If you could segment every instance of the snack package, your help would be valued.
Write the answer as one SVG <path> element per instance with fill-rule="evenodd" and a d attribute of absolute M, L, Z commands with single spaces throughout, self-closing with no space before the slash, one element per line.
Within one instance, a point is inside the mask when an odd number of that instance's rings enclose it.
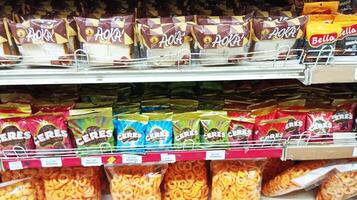
<path fill-rule="evenodd" d="M 327 162 L 322 160 L 318 160 L 316 161 L 303 161 L 288 168 L 287 168 L 281 173 L 268 181 L 263 185 L 262 190 L 262 194 L 269 197 L 273 197 L 282 195 L 295 191 L 303 189 L 298 184 L 294 183 L 294 180 L 298 178 L 302 177 L 308 174 L 312 171 L 323 167 L 327 164 Z M 310 185 L 314 183 L 314 180 L 305 180 L 310 183 L 312 183 Z M 310 176 L 313 177 L 315 176 Z"/>
<path fill-rule="evenodd" d="M 168 165 L 168 167 L 164 177 L 163 186 L 164 191 L 163 194 L 163 200 L 178 199 L 208 199 L 208 193 L 209 189 L 208 185 L 207 170 L 206 161 L 180 161 Z"/>
<path fill-rule="evenodd" d="M 297 111 L 291 110 L 279 110 L 277 113 L 277 118 L 287 118 L 287 121 L 285 125 L 284 132 L 286 138 L 288 138 L 292 136 L 297 136 L 305 132 L 306 122 L 307 112 L 303 112 L 298 110 Z"/>
<path fill-rule="evenodd" d="M 252 43 L 250 51 L 258 53 L 252 55 L 252 60 L 266 60 L 281 59 L 285 59 L 290 50 L 298 47 L 298 42 L 304 38 L 305 28 L 308 19 L 307 16 L 299 16 L 299 17 L 283 20 L 284 21 L 275 20 L 253 19 L 252 25 L 253 29 L 252 39 Z M 261 51 L 274 50 L 277 52 L 263 52 Z"/>
<path fill-rule="evenodd" d="M 218 143 L 218 145 L 223 143 L 227 143 L 228 141 L 228 134 L 227 134 L 230 122 L 229 118 L 225 116 L 217 114 L 204 114 L 200 116 L 200 120 L 203 134 L 201 138 L 201 142 L 206 146 L 215 146 L 215 143 Z"/>
<path fill-rule="evenodd" d="M 250 38 L 250 25 L 249 21 L 239 24 L 211 24 L 193 25 L 193 36 L 200 53 L 199 59 L 201 64 L 217 64 L 238 63 L 242 62 L 247 55 Z"/>
<path fill-rule="evenodd" d="M 342 31 L 338 40 L 336 44 L 336 49 L 338 50 L 335 55 L 350 56 L 356 56 L 357 54 L 357 46 L 355 45 L 357 42 L 357 16 L 355 15 L 336 15 L 336 16 L 333 22 L 335 24 L 340 24 L 342 28 Z"/>
<path fill-rule="evenodd" d="M 305 2 L 303 5 L 303 9 L 302 14 L 306 15 L 309 14 L 333 14 L 337 12 L 339 7 L 339 1 L 320 1 L 318 2 Z"/>
<path fill-rule="evenodd" d="M 109 181 L 112 200 L 130 199 L 143 200 L 151 199 L 154 200 L 161 200 L 160 185 L 163 179 L 164 174 L 167 168 L 167 165 L 140 165 L 136 166 L 133 165 L 129 166 L 110 166 L 104 167 Z"/>
<path fill-rule="evenodd" d="M 264 184 L 274 178 L 281 173 L 286 169 L 292 167 L 294 163 L 293 161 L 289 160 L 283 161 L 279 158 L 269 158 L 264 166 L 262 183 Z"/>
<path fill-rule="evenodd" d="M 68 43 L 68 36 L 66 28 L 66 22 L 62 19 L 31 19 L 21 23 L 9 22 L 9 25 L 16 44 L 17 44 L 19 51 L 22 56 L 22 63 L 26 65 L 34 65 L 47 66 L 51 65 L 62 66 L 70 65 L 71 63 L 68 56 L 69 52 Z"/>
<path fill-rule="evenodd" d="M 37 102 L 31 105 L 32 112 L 33 114 L 40 113 L 60 113 L 58 112 L 64 113 L 64 114 L 67 118 L 69 115 L 69 110 L 73 108 L 76 102 L 70 101 L 58 103 L 48 102 L 41 102 L 37 101 Z"/>
<path fill-rule="evenodd" d="M 335 110 L 332 116 L 332 132 L 350 132 L 353 130 L 353 126 L 354 122 L 356 109 L 357 105 L 357 102 L 350 101 L 350 103 L 348 100 L 344 102 L 336 105 L 335 104 L 336 112 Z M 332 105 L 334 105 L 334 102 L 332 102 Z"/>
<path fill-rule="evenodd" d="M 199 146 L 200 144 L 200 117 L 199 119 L 200 114 L 195 112 L 188 112 L 190 113 L 174 114 L 173 116 L 173 120 L 172 118 L 173 124 L 174 146 L 176 147 L 180 147 L 185 148 L 183 147 L 187 146 L 187 148 L 194 148 L 194 146 Z"/>
<path fill-rule="evenodd" d="M 243 143 L 243 144 L 253 140 L 253 136 L 255 124 L 253 123 L 255 122 L 254 118 L 250 117 L 248 113 L 248 116 L 243 113 L 235 112 L 227 112 L 228 117 L 232 118 L 231 119 L 228 131 L 228 140 L 234 147 L 235 143 Z"/>
<path fill-rule="evenodd" d="M 27 199 L 25 200 L 32 199 L 37 199 L 36 196 L 36 189 L 32 186 L 31 179 L 32 178 L 25 178 L 23 179 L 19 179 L 1 183 L 0 186 L 0 200 L 17 199 Z"/>
<path fill-rule="evenodd" d="M 45 168 L 41 169 L 41 175 L 43 179 L 44 183 L 46 199 L 93 199 L 97 200 L 101 199 L 101 182 L 100 167 L 63 167 L 61 168 Z"/>
<path fill-rule="evenodd" d="M 67 118 L 68 124 L 69 129 L 73 135 L 76 145 L 77 149 L 85 149 L 88 147 L 110 147 L 114 146 L 114 128 L 112 120 L 112 108 L 102 108 L 100 109 L 87 109 L 71 110 L 70 112 L 71 116 Z"/>
<path fill-rule="evenodd" d="M 139 39 L 141 46 L 141 57 L 146 57 L 149 59 L 149 63 L 154 67 L 162 67 L 176 65 L 183 65 L 188 64 L 191 56 L 191 43 L 192 39 L 191 32 L 192 23 L 168 23 L 166 24 L 162 24 L 150 26 L 143 24 L 138 24 Z"/>
<path fill-rule="evenodd" d="M 126 60 L 133 58 L 134 30 L 134 24 L 135 20 L 133 15 L 128 15 L 126 16 L 117 16 L 109 18 L 103 18 L 97 19 L 91 18 L 75 17 L 76 22 L 78 30 L 78 38 L 81 44 L 83 50 L 88 53 L 88 59 L 91 65 L 97 66 L 100 65 L 109 65 L 119 63 Z"/>
<path fill-rule="evenodd" d="M 172 113 L 146 113 L 148 114 L 144 114 L 149 117 L 149 121 L 147 124 L 145 134 L 145 145 L 147 150 L 154 149 L 164 149 L 171 146 L 173 142 L 173 132 L 172 117 Z"/>
<path fill-rule="evenodd" d="M 5 171 L 1 173 L 1 178 L 2 182 L 6 182 L 14 180 L 27 178 L 31 177 L 32 178 L 28 180 L 31 184 L 36 193 L 36 199 L 39 200 L 43 200 L 47 199 L 45 197 L 44 183 L 41 177 L 41 175 L 38 169 L 21 169 L 23 170 Z M 1 200 L 1 196 L 0 198 Z"/>
<path fill-rule="evenodd" d="M 264 120 L 259 123 L 256 127 L 254 135 L 254 140 L 259 141 L 265 143 L 272 143 L 279 142 L 279 140 L 288 138 L 288 136 L 285 132 L 285 127 L 287 123 L 288 119 L 286 118 L 279 118 L 281 119 L 269 120 Z"/>
<path fill-rule="evenodd" d="M 311 111 L 307 113 L 306 129 L 312 137 L 322 138 L 323 137 L 331 137 L 332 127 L 332 116 L 334 111 L 330 110 L 314 110 L 316 111 Z"/>
<path fill-rule="evenodd" d="M 3 65 L 5 65 L 14 64 L 14 63 L 9 56 L 18 54 L 17 49 L 14 49 L 14 46 L 13 41 L 10 35 L 10 31 L 7 23 L 6 20 L 0 20 L 0 57 L 1 61 L 0 62 L 0 66 Z"/>
<path fill-rule="evenodd" d="M 37 115 L 26 118 L 26 122 L 25 124 L 26 128 L 30 131 L 33 137 L 36 149 L 69 149 L 73 147 L 69 133 L 67 131 L 67 124 L 64 116 L 60 114 L 52 115 Z"/>
<path fill-rule="evenodd" d="M 9 118 L 6 118 L 0 119 L 0 149 L 1 151 L 8 150 L 21 150 L 34 149 L 35 147 L 34 143 L 33 138 L 30 131 L 26 125 L 27 121 L 27 118 L 17 117 L 13 117 Z"/>
<path fill-rule="evenodd" d="M 115 117 L 113 121 L 115 127 L 116 133 L 116 139 L 117 137 L 116 146 L 120 151 L 122 147 L 125 152 L 126 150 L 133 148 L 139 148 L 143 149 L 145 142 L 145 132 L 146 130 L 149 117 L 143 115 L 137 114 L 122 114 L 115 116 Z"/>
<path fill-rule="evenodd" d="M 213 200 L 233 199 L 252 200 L 259 200 L 261 195 L 260 195 L 262 176 L 262 161 L 244 160 L 226 160 L 224 161 L 212 161 L 211 164 L 212 181 L 211 198 Z"/>
<path fill-rule="evenodd" d="M 357 187 L 356 189 L 357 181 L 357 171 L 353 170 L 351 171 L 341 172 L 337 172 L 330 175 L 323 181 L 319 188 L 316 196 L 316 200 L 338 200 L 353 199 L 357 194 Z"/>

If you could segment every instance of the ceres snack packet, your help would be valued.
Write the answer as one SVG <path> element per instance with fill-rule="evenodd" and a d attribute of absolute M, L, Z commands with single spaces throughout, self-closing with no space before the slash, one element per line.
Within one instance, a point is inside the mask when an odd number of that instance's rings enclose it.
<path fill-rule="evenodd" d="M 173 116 L 173 126 L 174 142 L 174 146 L 176 147 L 180 147 L 184 148 L 186 145 L 188 148 L 192 148 L 195 146 L 199 146 L 200 144 L 200 117 L 199 119 L 200 114 L 196 112 L 187 112 L 189 113 L 175 114 Z"/>
<path fill-rule="evenodd" d="M 142 150 L 145 143 L 145 134 L 146 128 L 149 118 L 148 116 L 137 114 L 122 114 L 115 116 L 115 117 L 113 121 L 116 131 L 116 145 L 119 150 L 128 151 L 128 149 L 139 147 Z"/>
<path fill-rule="evenodd" d="M 230 119 L 226 116 L 221 115 L 217 114 L 204 114 L 200 116 L 200 120 L 203 134 L 202 137 L 201 142 L 206 146 L 214 146 L 215 143 L 227 143 L 228 141 L 228 134 L 227 134 L 230 122 Z"/>
<path fill-rule="evenodd" d="M 146 128 L 145 139 L 145 145 L 148 150 L 152 149 L 163 148 L 171 147 L 173 140 L 173 132 L 172 117 L 172 113 L 146 113 L 148 114 L 144 114 L 149 117 L 149 121 Z"/>
<path fill-rule="evenodd" d="M 247 141 L 252 141 L 253 139 L 253 133 L 255 124 L 255 119 L 249 115 L 245 113 L 237 112 L 227 112 L 228 117 L 232 118 L 231 119 L 228 131 L 228 140 L 234 147 L 234 143 L 247 143 Z"/>
<path fill-rule="evenodd" d="M 31 19 L 25 21 L 21 23 L 17 23 L 10 21 L 9 25 L 16 44 L 17 44 L 20 54 L 23 56 L 22 61 L 24 64 L 31 65 L 67 65 L 71 63 L 68 59 L 69 50 L 68 45 L 68 35 L 65 21 L 62 19 Z"/>
<path fill-rule="evenodd" d="M 111 108 L 102 108 L 98 109 L 86 109 L 70 110 L 70 116 L 67 118 L 69 130 L 72 132 L 76 145 L 78 149 L 84 149 L 88 147 L 109 147 L 114 146 L 114 127 L 112 121 L 112 112 Z"/>
<path fill-rule="evenodd" d="M 33 137 L 36 149 L 68 149 L 73 147 L 72 145 L 71 138 L 67 130 L 67 126 L 65 118 L 62 114 L 53 114 L 49 115 L 37 115 L 26 118 L 26 124 L 27 128 L 31 133 Z"/>
<path fill-rule="evenodd" d="M 134 30 L 134 24 L 135 20 L 133 15 L 129 15 L 125 16 L 117 16 L 109 18 L 102 18 L 96 19 L 92 18 L 74 17 L 77 24 L 79 41 L 82 43 L 82 49 L 88 53 L 89 59 L 91 65 L 104 65 L 113 64 L 113 62 L 118 62 L 127 60 L 133 58 Z"/>
<path fill-rule="evenodd" d="M 353 126 L 355 115 L 357 103 L 356 99 L 349 99 L 351 100 L 345 99 L 347 100 L 341 100 L 343 101 L 336 100 L 332 102 L 332 105 L 335 106 L 335 110 L 332 116 L 332 132 L 350 132 L 353 130 Z"/>
<path fill-rule="evenodd" d="M 279 110 L 277 113 L 277 118 L 285 118 L 287 119 L 284 130 L 284 136 L 286 139 L 292 136 L 297 136 L 305 132 L 305 131 L 307 112 L 296 110 Z"/>
<path fill-rule="evenodd" d="M 332 132 L 332 116 L 334 112 L 333 110 L 313 110 L 309 112 L 308 112 L 307 116 L 306 127 L 306 131 L 309 131 L 310 136 L 320 138 L 331 137 L 330 133 Z"/>
<path fill-rule="evenodd" d="M 279 118 L 281 119 L 268 120 L 264 120 L 259 123 L 256 128 L 254 135 L 254 140 L 255 140 L 266 143 L 272 143 L 279 142 L 280 139 L 286 138 L 285 133 L 285 128 L 287 120 L 286 118 Z"/>
<path fill-rule="evenodd" d="M 287 19 L 282 21 L 277 20 L 253 19 L 252 25 L 253 29 L 251 51 L 260 52 L 252 55 L 252 60 L 266 60 L 279 59 L 281 54 L 283 60 L 289 49 L 293 49 L 297 47 L 299 40 L 302 40 L 304 37 L 305 28 L 308 18 L 307 16 L 299 16 L 299 17 Z M 276 50 L 277 52 L 261 52 L 263 51 L 269 50 Z"/>

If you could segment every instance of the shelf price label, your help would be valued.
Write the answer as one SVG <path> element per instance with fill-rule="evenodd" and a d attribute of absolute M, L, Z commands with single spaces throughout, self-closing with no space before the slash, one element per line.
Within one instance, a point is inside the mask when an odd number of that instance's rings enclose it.
<path fill-rule="evenodd" d="M 206 160 L 224 160 L 225 158 L 225 150 L 217 150 L 215 151 L 207 151 L 206 154 Z"/>
<path fill-rule="evenodd" d="M 357 157 L 357 147 L 355 147 L 353 148 L 352 157 Z"/>
<path fill-rule="evenodd" d="M 175 163 L 176 161 L 176 155 L 174 154 L 160 154 L 161 158 L 161 162 L 168 163 Z"/>
<path fill-rule="evenodd" d="M 41 166 L 44 167 L 62 167 L 62 159 L 60 158 L 42 158 L 40 160 L 41 162 Z"/>
<path fill-rule="evenodd" d="M 101 157 L 83 157 L 82 156 L 81 161 L 82 166 L 87 167 L 97 166 L 101 166 L 102 165 L 102 161 Z"/>
<path fill-rule="evenodd" d="M 15 162 L 10 162 L 8 163 L 10 171 L 11 170 L 19 170 L 23 169 L 23 166 L 21 161 L 13 161 Z"/>
<path fill-rule="evenodd" d="M 141 164 L 142 162 L 142 156 L 140 155 L 124 154 L 122 156 L 122 160 L 123 164 Z"/>

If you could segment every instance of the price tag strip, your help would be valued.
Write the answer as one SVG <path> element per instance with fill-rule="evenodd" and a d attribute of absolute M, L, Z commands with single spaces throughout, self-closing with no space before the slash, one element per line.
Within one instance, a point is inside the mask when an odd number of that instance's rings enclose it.
<path fill-rule="evenodd" d="M 127 154 L 123 154 L 122 157 L 122 163 L 125 164 L 141 164 L 142 162 L 142 156 L 140 155 Z"/>
<path fill-rule="evenodd" d="M 83 157 L 82 156 L 81 161 L 82 166 L 87 167 L 97 166 L 101 166 L 103 164 L 102 161 L 101 157 Z"/>
<path fill-rule="evenodd" d="M 206 154 L 206 160 L 223 160 L 225 159 L 225 155 L 226 151 L 224 150 L 217 150 L 215 151 L 207 151 Z"/>
<path fill-rule="evenodd" d="M 166 163 L 175 163 L 176 161 L 176 155 L 174 154 L 160 154 L 161 160 L 161 162 Z"/>
<path fill-rule="evenodd" d="M 10 162 L 8 163 L 10 171 L 11 170 L 19 170 L 23 169 L 23 166 L 21 161 L 13 161 L 15 162 Z"/>
<path fill-rule="evenodd" d="M 62 159 L 60 158 L 40 158 L 41 164 L 41 166 L 45 168 L 46 167 L 62 167 Z"/>

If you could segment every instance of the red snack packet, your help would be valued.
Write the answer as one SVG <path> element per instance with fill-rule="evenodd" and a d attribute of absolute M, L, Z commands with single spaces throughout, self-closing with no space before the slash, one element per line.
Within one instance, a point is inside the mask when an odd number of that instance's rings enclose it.
<path fill-rule="evenodd" d="M 284 134 L 286 122 L 287 122 L 287 119 L 281 118 L 283 119 L 267 120 L 261 121 L 256 127 L 256 129 L 254 135 L 254 140 L 260 141 L 263 142 L 272 143 L 279 140 L 283 138 L 286 138 Z"/>
<path fill-rule="evenodd" d="M 61 149 L 72 148 L 72 145 L 69 134 L 67 131 L 67 126 L 64 115 L 38 115 L 27 118 L 26 123 L 27 126 L 33 136 L 35 145 L 36 145 L 36 149 Z"/>
<path fill-rule="evenodd" d="M 250 115 L 248 112 L 227 112 L 228 117 L 231 117 L 231 120 L 228 132 L 228 141 L 234 143 L 236 143 L 248 141 L 252 141 L 253 139 L 254 128 L 255 124 L 254 125 L 254 120 Z"/>
<path fill-rule="evenodd" d="M 306 112 L 302 112 L 286 110 L 279 110 L 277 113 L 277 118 L 287 118 L 287 122 L 286 122 L 284 131 L 284 135 L 288 138 L 294 135 L 299 135 L 306 131 L 306 118 L 307 114 Z"/>
<path fill-rule="evenodd" d="M 332 132 L 332 119 L 333 111 L 331 110 L 314 110 L 316 111 L 311 111 L 307 113 L 306 128 L 306 130 L 310 132 L 312 138 L 313 137 L 331 137 L 330 133 Z"/>
<path fill-rule="evenodd" d="M 336 106 L 336 111 L 333 113 L 332 118 L 332 132 L 349 132 L 353 130 L 353 125 L 355 116 L 355 112 L 357 104 L 357 103 L 347 103 L 343 104 Z"/>
<path fill-rule="evenodd" d="M 73 108 L 75 104 L 74 102 L 66 102 L 64 103 L 45 103 L 35 104 L 31 106 L 32 112 L 33 114 L 38 113 L 63 113 L 65 117 L 68 117 L 69 115 L 69 110 Z"/>
<path fill-rule="evenodd" d="M 11 118 L 1 119 L 0 120 L 0 149 L 1 151 L 6 150 L 19 150 L 22 148 L 25 150 L 30 149 L 34 149 L 33 137 L 32 137 L 31 133 L 26 125 L 26 118 L 16 117 Z"/>

